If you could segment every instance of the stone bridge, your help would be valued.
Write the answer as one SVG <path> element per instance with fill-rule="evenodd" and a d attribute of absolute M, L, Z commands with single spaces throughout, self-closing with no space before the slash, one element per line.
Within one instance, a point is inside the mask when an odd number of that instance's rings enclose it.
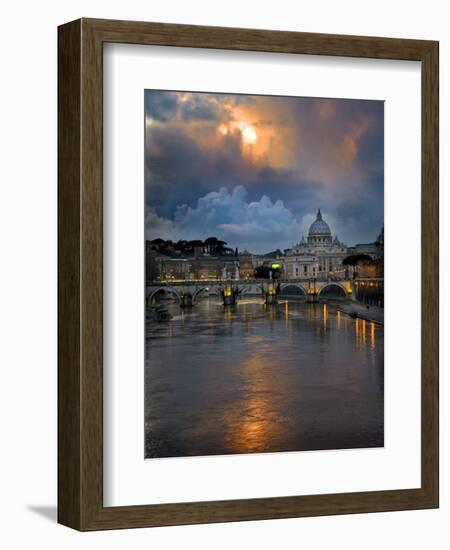
<path fill-rule="evenodd" d="M 155 297 L 159 293 L 164 293 L 172 295 L 181 303 L 184 295 L 189 294 L 192 296 L 192 302 L 194 305 L 202 294 L 214 295 L 221 296 L 221 290 L 227 286 L 238 287 L 240 296 L 264 296 L 267 288 L 270 284 L 279 285 L 279 295 L 283 296 L 285 290 L 289 288 L 299 290 L 306 298 L 311 297 L 318 299 L 323 291 L 328 288 L 337 287 L 343 291 L 343 296 L 353 299 L 353 280 L 282 280 L 270 281 L 266 279 L 250 280 L 214 281 L 197 281 L 175 282 L 155 284 L 149 284 L 146 288 L 146 300 L 148 304 L 152 303 Z"/>

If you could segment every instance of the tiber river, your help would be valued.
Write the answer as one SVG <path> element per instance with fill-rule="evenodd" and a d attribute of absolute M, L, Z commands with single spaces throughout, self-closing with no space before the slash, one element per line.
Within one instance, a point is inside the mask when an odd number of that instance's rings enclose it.
<path fill-rule="evenodd" d="M 372 447 L 383 446 L 384 404 L 383 327 L 370 322 L 351 318 L 339 311 L 337 304 L 327 303 L 308 304 L 296 301 L 282 301 L 277 305 L 265 306 L 260 299 L 241 299 L 237 306 L 225 307 L 214 297 L 199 302 L 193 309 L 182 310 L 175 304 L 167 305 L 173 320 L 163 322 L 147 321 L 145 381 L 145 422 L 146 458 L 165 457 Z"/>

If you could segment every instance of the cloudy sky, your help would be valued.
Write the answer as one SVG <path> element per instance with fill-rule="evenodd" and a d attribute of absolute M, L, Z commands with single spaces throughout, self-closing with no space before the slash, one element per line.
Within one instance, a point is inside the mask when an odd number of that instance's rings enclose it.
<path fill-rule="evenodd" d="M 288 248 L 305 236 L 318 208 L 320 208 L 333 233 L 348 245 L 375 240 L 383 223 L 384 161 L 384 102 L 369 101 L 175 92 L 145 90 L 145 163 L 146 239 L 204 239 L 212 235 L 225 240 L 230 247 L 259 252 Z"/>

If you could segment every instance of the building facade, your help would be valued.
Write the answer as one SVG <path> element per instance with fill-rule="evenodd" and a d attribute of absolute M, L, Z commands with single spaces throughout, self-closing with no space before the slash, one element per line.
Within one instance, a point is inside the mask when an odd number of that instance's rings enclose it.
<path fill-rule="evenodd" d="M 322 279 L 326 279 L 330 278 L 335 279 L 345 278 L 348 274 L 348 268 L 342 265 L 343 260 L 347 255 L 347 246 L 339 241 L 337 236 L 333 237 L 329 226 L 323 219 L 320 209 L 319 209 L 316 216 L 316 220 L 310 226 L 307 238 L 302 237 L 300 242 L 291 249 L 286 250 L 286 255 L 284 261 L 284 276 L 288 279 L 309 279 L 313 278 Z"/>
<path fill-rule="evenodd" d="M 373 259 L 380 259 L 384 257 L 384 228 L 383 226 L 375 242 L 369 243 L 359 243 L 352 247 L 348 248 L 348 255 L 365 255 L 369 256 Z"/>
<path fill-rule="evenodd" d="M 154 280 L 165 282 L 198 281 L 205 280 L 238 280 L 240 277 L 238 257 L 220 257 L 202 256 L 194 258 L 173 258 L 159 255 L 155 259 L 158 269 L 158 275 Z"/>
<path fill-rule="evenodd" d="M 276 268 L 277 277 L 289 280 L 335 280 L 359 277 L 383 277 L 384 235 L 383 228 L 375 242 L 359 244 L 349 247 L 333 235 L 329 226 L 324 219 L 319 208 L 316 218 L 309 228 L 307 238 L 302 237 L 299 243 L 293 247 L 282 252 L 278 250 L 265 254 L 253 254 L 245 250 L 241 252 L 224 247 L 225 243 L 211 236 L 205 241 L 180 241 L 184 248 L 180 250 L 180 243 L 174 243 L 160 239 L 146 242 L 146 281 L 174 282 L 179 281 L 236 280 L 249 280 L 259 276 L 258 267 L 265 266 L 272 269 Z M 343 264 L 344 259 L 351 256 L 366 256 L 356 263 L 347 266 Z"/>

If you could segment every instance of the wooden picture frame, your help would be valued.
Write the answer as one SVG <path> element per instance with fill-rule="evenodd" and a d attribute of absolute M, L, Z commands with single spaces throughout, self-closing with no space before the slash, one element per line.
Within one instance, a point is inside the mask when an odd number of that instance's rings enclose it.
<path fill-rule="evenodd" d="M 81 531 L 106 529 L 173 525 L 434 508 L 438 506 L 438 43 L 433 41 L 347 36 L 90 19 L 82 19 L 60 26 L 58 34 L 58 233 L 58 302 L 58 522 Z M 111 507 L 103 507 L 103 457 L 102 344 L 103 308 L 102 285 L 102 126 L 103 46 L 106 42 L 366 58 L 420 61 L 422 69 L 422 254 L 421 487 L 416 489 L 203 502 Z"/>

